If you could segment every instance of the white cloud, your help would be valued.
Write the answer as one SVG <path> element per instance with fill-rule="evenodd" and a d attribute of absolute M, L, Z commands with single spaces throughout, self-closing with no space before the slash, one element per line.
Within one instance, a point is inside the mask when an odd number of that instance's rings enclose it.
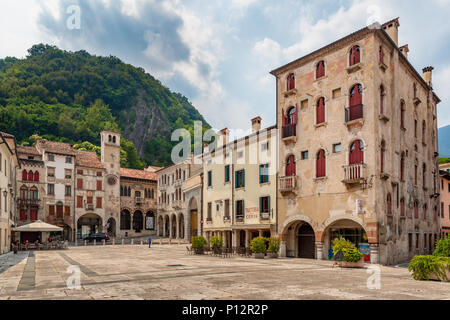
<path fill-rule="evenodd" d="M 450 81 L 450 65 L 448 65 L 442 69 L 436 71 L 433 76 L 433 82 L 434 90 L 439 97 L 443 102 L 445 104 L 438 104 L 438 127 L 444 126 L 450 124 L 450 114 L 444 109 L 448 106 L 448 102 L 450 99 L 450 90 L 448 90 L 449 85 Z"/>

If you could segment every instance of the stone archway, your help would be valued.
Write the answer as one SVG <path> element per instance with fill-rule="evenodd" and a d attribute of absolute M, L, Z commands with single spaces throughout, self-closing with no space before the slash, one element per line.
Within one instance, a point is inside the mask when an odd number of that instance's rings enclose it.
<path fill-rule="evenodd" d="M 179 214 L 178 219 L 178 238 L 183 239 L 184 239 L 185 234 L 184 234 L 185 232 L 184 227 L 185 229 L 184 216 L 183 214 Z"/>
<path fill-rule="evenodd" d="M 177 218 L 175 214 L 174 213 L 171 217 L 170 222 L 170 236 L 173 240 L 174 239 L 177 237 Z"/>
<path fill-rule="evenodd" d="M 130 212 L 126 209 L 125 209 L 121 211 L 120 216 L 120 230 L 130 230 L 131 228 L 131 217 Z"/>
<path fill-rule="evenodd" d="M 164 218 L 164 222 L 165 226 L 164 230 L 165 232 L 164 236 L 166 237 L 170 237 L 170 217 L 166 215 Z"/>
<path fill-rule="evenodd" d="M 145 230 L 155 230 L 155 225 L 156 219 L 155 215 L 153 211 L 149 211 L 146 213 L 145 220 Z"/>
<path fill-rule="evenodd" d="M 158 215 L 157 222 L 158 220 L 157 229 L 158 229 L 157 232 L 158 236 L 163 237 L 164 235 L 164 220 L 163 215 Z"/>
<path fill-rule="evenodd" d="M 142 231 L 143 227 L 143 215 L 141 211 L 139 210 L 138 210 L 134 212 L 133 217 L 133 229 L 136 233 L 140 233 Z"/>
<path fill-rule="evenodd" d="M 283 233 L 285 240 L 285 244 L 286 256 L 289 257 L 315 259 L 315 233 L 313 228 L 308 221 L 291 219 L 285 227 Z"/>
<path fill-rule="evenodd" d="M 102 218 L 98 215 L 94 213 L 87 213 L 79 218 L 77 221 L 77 228 L 78 232 L 77 236 L 80 240 L 91 234 L 100 233 L 102 232 Z"/>

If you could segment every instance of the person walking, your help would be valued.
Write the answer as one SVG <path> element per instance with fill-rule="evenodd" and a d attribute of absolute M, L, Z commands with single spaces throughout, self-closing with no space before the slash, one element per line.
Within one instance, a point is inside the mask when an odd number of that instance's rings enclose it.
<path fill-rule="evenodd" d="M 149 249 L 151 246 L 152 239 L 151 236 L 148 237 L 148 241 Z"/>

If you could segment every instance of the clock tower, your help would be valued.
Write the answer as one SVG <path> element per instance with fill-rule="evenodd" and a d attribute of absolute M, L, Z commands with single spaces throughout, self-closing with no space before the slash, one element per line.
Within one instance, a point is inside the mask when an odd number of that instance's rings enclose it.
<path fill-rule="evenodd" d="M 106 175 L 104 179 L 105 197 L 105 221 L 103 221 L 104 226 L 109 218 L 114 218 L 116 227 L 119 228 L 120 222 L 120 140 L 121 136 L 120 133 L 109 131 L 101 131 L 101 161 L 106 171 Z M 118 234 L 118 230 L 116 230 L 116 234 Z"/>

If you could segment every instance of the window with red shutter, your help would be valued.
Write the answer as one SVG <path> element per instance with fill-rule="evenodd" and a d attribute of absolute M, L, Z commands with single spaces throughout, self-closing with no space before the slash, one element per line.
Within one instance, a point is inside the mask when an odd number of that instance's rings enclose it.
<path fill-rule="evenodd" d="M 33 209 L 31 209 L 30 212 L 30 219 L 31 221 L 35 221 L 39 219 L 38 218 L 37 210 Z"/>
<path fill-rule="evenodd" d="M 325 76 L 325 62 L 323 61 L 321 61 L 317 64 L 316 69 L 316 79 L 320 78 L 324 76 Z"/>
<path fill-rule="evenodd" d="M 92 204 L 93 202 L 93 197 L 87 197 L 87 202 L 88 204 Z"/>
<path fill-rule="evenodd" d="M 65 206 L 64 209 L 64 216 L 70 216 L 70 206 Z"/>
<path fill-rule="evenodd" d="M 296 166 L 295 157 L 294 155 L 290 155 L 287 159 L 286 170 L 286 176 L 292 176 L 296 175 Z"/>
<path fill-rule="evenodd" d="M 34 175 L 32 171 L 30 170 L 28 174 L 28 179 L 26 180 L 30 181 L 33 181 L 34 177 Z"/>
<path fill-rule="evenodd" d="M 83 189 L 83 179 L 79 178 L 77 180 L 77 188 L 79 189 Z"/>
<path fill-rule="evenodd" d="M 318 152 L 317 156 L 316 165 L 316 177 L 318 178 L 325 177 L 326 175 L 325 151 L 322 149 Z"/>
<path fill-rule="evenodd" d="M 56 216 L 58 219 L 62 219 L 63 217 L 63 205 L 56 205 Z"/>
<path fill-rule="evenodd" d="M 99 180 L 97 182 L 97 190 L 100 191 L 102 190 L 102 182 L 103 181 Z"/>
<path fill-rule="evenodd" d="M 34 180 L 35 182 L 39 182 L 39 172 L 37 171 L 35 171 L 34 176 Z"/>
<path fill-rule="evenodd" d="M 54 215 L 55 213 L 55 206 L 53 205 L 49 205 L 49 215 Z"/>
<path fill-rule="evenodd" d="M 293 73 L 292 73 L 288 75 L 287 80 L 287 89 L 288 91 L 294 89 L 295 89 L 295 77 Z"/>
<path fill-rule="evenodd" d="M 321 97 L 318 101 L 317 105 L 316 114 L 316 118 L 317 124 L 320 124 L 325 122 L 325 102 L 323 97 Z"/>
<path fill-rule="evenodd" d="M 28 175 L 26 170 L 23 170 L 22 173 L 22 179 L 23 181 L 27 181 L 28 179 Z"/>
<path fill-rule="evenodd" d="M 364 163 L 364 157 L 363 144 L 361 140 L 357 140 L 352 143 L 352 144 L 350 148 L 349 160 L 349 164 L 351 165 L 356 164 L 360 164 Z"/>
<path fill-rule="evenodd" d="M 360 63 L 360 47 L 358 46 L 353 46 L 350 51 L 350 57 L 349 55 L 350 60 L 349 62 L 349 66 L 352 66 L 356 64 Z"/>
<path fill-rule="evenodd" d="M 83 206 L 83 196 L 77 196 L 77 206 L 78 208 L 82 208 Z"/>
<path fill-rule="evenodd" d="M 101 197 L 97 197 L 96 200 L 96 207 L 98 208 L 102 208 L 102 199 Z"/>
<path fill-rule="evenodd" d="M 22 221 L 26 221 L 27 219 L 27 215 L 26 210 L 22 209 L 20 211 L 20 220 Z"/>
<path fill-rule="evenodd" d="M 418 168 L 418 167 L 419 166 L 415 165 L 414 172 L 414 184 L 417 185 Z"/>
<path fill-rule="evenodd" d="M 297 122 L 297 112 L 296 107 L 292 107 L 289 109 L 288 116 L 288 124 L 296 124 Z"/>

